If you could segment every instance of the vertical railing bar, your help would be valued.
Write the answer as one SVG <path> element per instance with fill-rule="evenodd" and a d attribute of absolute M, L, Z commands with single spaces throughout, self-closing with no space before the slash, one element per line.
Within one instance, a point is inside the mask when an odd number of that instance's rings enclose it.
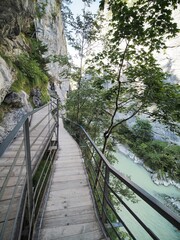
<path fill-rule="evenodd" d="M 17 240 L 16 232 L 17 230 L 17 224 L 19 224 L 19 229 L 18 240 L 21 239 L 21 235 L 23 224 L 24 217 L 26 205 L 27 199 L 27 193 L 26 189 L 27 185 L 25 184 L 23 188 L 21 196 L 18 204 L 18 209 L 17 207 L 18 211 L 17 212 L 18 214 L 16 215 L 15 222 L 13 225 L 12 235 L 11 236 L 11 240 Z M 21 217 L 18 216 L 21 208 L 22 203 L 23 205 L 22 213 Z M 20 220 L 20 225 L 18 219 L 18 218 L 22 218 Z M 24 177 L 24 181 L 26 181 L 25 175 Z"/>
<path fill-rule="evenodd" d="M 31 144 L 31 148 L 33 145 L 38 139 L 47 127 L 46 124 L 39 134 L 33 141 Z M 47 133 L 45 137 L 48 136 L 48 133 Z M 32 133 L 32 131 L 29 132 Z M 50 122 L 52 119 L 51 117 L 51 119 Z"/>
<path fill-rule="evenodd" d="M 45 141 L 47 142 L 43 141 L 44 145 L 44 149 L 43 147 L 41 154 L 39 154 L 39 158 L 41 159 L 45 152 L 48 146 L 50 140 L 49 141 Z M 37 163 L 32 170 L 32 175 L 33 177 L 36 170 L 39 165 L 39 162 L 37 162 Z M 55 123 L 54 126 L 52 126 L 51 136 L 50 134 L 49 139 L 53 139 L 52 138 L 52 136 L 55 130 Z M 34 157 L 38 154 L 36 153 Z M 33 157 L 32 162 L 34 159 Z M 45 138 L 47 136 L 46 134 Z"/>
<path fill-rule="evenodd" d="M 99 196 L 99 189 L 100 189 L 102 193 L 103 191 L 103 186 L 102 188 L 101 183 L 99 183 L 99 187 L 100 186 L 98 189 L 94 189 L 94 191 L 92 192 L 97 191 L 97 192 Z M 95 179 L 94 179 L 90 169 L 88 170 L 90 171 L 88 171 L 91 176 L 91 178 L 93 182 L 93 187 L 91 184 L 92 188 L 92 190 L 95 182 Z"/>
<path fill-rule="evenodd" d="M 59 150 L 59 99 L 57 99 L 57 147 Z"/>
<path fill-rule="evenodd" d="M 30 129 L 30 133 L 36 128 L 48 117 L 48 112 L 37 124 Z"/>
<path fill-rule="evenodd" d="M 49 136 L 50 134 L 50 116 L 51 108 L 51 104 L 48 104 L 48 124 Z"/>
<path fill-rule="evenodd" d="M 29 128 L 29 119 L 27 118 L 23 126 L 24 130 L 24 136 L 25 154 L 26 165 L 27 179 L 27 184 L 28 202 L 29 220 L 29 224 L 31 221 L 31 215 L 33 207 L 33 197 L 32 182 L 32 178 L 31 161 L 30 143 Z"/>
<path fill-rule="evenodd" d="M 34 196 L 35 197 L 37 190 L 41 182 L 41 178 L 44 176 L 44 172 L 46 167 L 49 162 L 49 159 L 51 159 L 51 151 L 49 151 L 49 153 L 45 160 L 45 164 L 44 162 L 43 168 L 40 175 L 37 183 L 36 184 L 36 188 L 34 190 L 34 194 L 33 192 Z M 51 160 L 50 161 L 51 163 Z"/>
<path fill-rule="evenodd" d="M 47 140 L 47 138 L 49 135 L 48 131 L 45 136 L 43 136 L 43 139 L 41 144 L 37 150 L 36 152 L 38 152 L 38 149 L 39 151 L 41 147 Z M 33 142 L 30 146 L 31 148 L 33 146 L 36 141 L 37 141 L 39 137 L 42 137 L 41 135 L 44 131 L 46 129 L 46 125 L 38 136 Z M 51 131 L 52 133 L 52 129 L 55 127 L 53 126 L 52 125 L 50 133 Z M 35 159 L 36 153 L 32 159 L 33 162 L 34 157 Z"/>
<path fill-rule="evenodd" d="M 109 223 L 111 227 L 111 228 L 114 232 L 118 238 L 119 240 L 123 240 L 119 235 L 119 234 L 116 230 L 112 223 L 109 219 L 105 211 L 104 213 L 106 216 L 106 218 Z M 106 230 L 106 227 L 104 223 L 103 224 L 103 225 Z M 111 238 L 111 237 L 110 235 L 110 239 L 114 240 Z M 136 240 L 134 237 L 133 240 Z"/>
<path fill-rule="evenodd" d="M 107 164 L 106 166 L 105 172 L 104 187 L 103 198 L 102 213 L 102 221 L 104 224 L 106 220 L 106 216 L 104 215 L 104 211 L 106 211 L 107 205 L 107 200 L 105 200 L 109 198 L 108 194 L 109 196 L 108 192 L 108 188 L 107 184 L 109 184 L 109 170 Z"/>
<path fill-rule="evenodd" d="M 112 204 L 112 202 L 108 199 L 110 198 L 106 199 L 106 202 L 116 216 L 119 222 L 121 222 L 123 226 L 132 238 L 133 239 L 135 240 L 136 239 L 127 226 L 120 216 L 118 214 L 116 210 Z M 156 237 L 152 239 L 159 240 L 159 238 L 158 238 L 154 235 Z"/>
<path fill-rule="evenodd" d="M 35 206 L 34 208 L 35 210 L 40 196 L 40 194 L 42 190 L 43 185 L 48 174 L 48 172 L 52 166 L 53 160 L 55 155 L 55 151 L 52 155 L 52 151 L 50 157 L 50 158 L 48 162 L 49 162 L 49 165 L 47 166 L 47 170 L 44 176 L 43 175 L 44 178 L 41 183 L 39 191 L 34 205 Z"/>

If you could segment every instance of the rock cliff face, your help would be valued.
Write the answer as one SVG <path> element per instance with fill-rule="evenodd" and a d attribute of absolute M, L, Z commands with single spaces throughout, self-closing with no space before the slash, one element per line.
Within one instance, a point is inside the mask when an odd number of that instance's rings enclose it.
<path fill-rule="evenodd" d="M 0 38 L 7 38 L 5 37 L 12 38 L 18 36 L 21 31 L 21 29 L 26 29 L 29 25 L 29 20 L 32 16 L 32 15 L 34 8 L 34 4 L 32 0 L 1 0 L 0 5 Z"/>
<path fill-rule="evenodd" d="M 0 53 L 2 49 L 6 56 L 15 55 L 19 53 L 22 49 L 26 47 L 24 42 L 20 35 L 21 31 L 26 31 L 30 25 L 30 21 L 32 21 L 32 17 L 34 12 L 34 6 L 32 0 L 1 0 L 0 3 L 0 43 L 1 41 L 0 48 Z M 10 88 L 14 80 L 14 71 L 0 55 L 0 105 Z"/>
<path fill-rule="evenodd" d="M 9 68 L 9 67 L 3 58 L 0 57 L 0 104 L 4 99 L 4 98 L 6 95 L 13 82 L 13 74 L 12 69 Z"/>
<path fill-rule="evenodd" d="M 48 48 L 48 50 L 46 54 L 46 58 L 48 56 L 63 56 L 67 55 L 67 47 L 65 38 L 64 34 L 63 25 L 60 6 L 61 2 L 61 0 L 38 0 L 38 3 L 40 7 L 44 6 L 44 13 L 41 19 L 37 19 L 36 22 L 36 30 L 37 38 L 41 40 L 44 44 L 47 44 Z M 66 69 L 65 65 L 64 67 L 60 66 L 58 62 L 52 62 L 47 65 L 48 66 L 48 70 L 50 74 L 53 78 L 55 85 L 56 91 L 60 98 L 62 103 L 63 103 L 66 97 L 66 94 L 69 89 L 69 83 L 68 79 L 61 76 L 61 73 Z"/>
<path fill-rule="evenodd" d="M 60 5 L 61 5 L 61 0 L 37 0 L 37 7 L 34 5 L 36 1 L 30 0 L 5 0 L 2 2 L 0 2 L 0 40 L 4 43 L 0 47 L 4 49 L 7 55 L 17 55 L 22 52 L 23 49 L 26 50 L 26 44 L 20 36 L 20 32 L 27 32 L 34 17 L 35 8 L 38 9 L 39 16 L 35 18 L 36 32 L 37 38 L 49 47 L 45 57 L 54 55 L 61 56 L 67 55 L 67 50 L 65 38 L 63 28 Z M 50 62 L 48 66 L 49 73 L 55 81 L 55 85 L 59 94 L 63 102 L 69 87 L 69 81 L 65 78 L 60 75 L 65 67 L 60 66 L 57 62 Z M 8 92 L 10 87 L 14 80 L 13 71 L 3 59 L 0 55 L 0 104 Z"/>
<path fill-rule="evenodd" d="M 156 56 L 162 68 L 170 74 L 169 81 L 173 83 L 177 83 L 180 84 L 180 32 L 175 38 L 168 40 L 167 39 L 166 45 L 167 43 L 167 47 L 166 51 L 164 51 L 158 54 L 156 54 Z M 180 5 L 179 8 L 173 12 L 173 16 L 174 20 L 178 25 L 179 29 L 180 27 L 180 13 L 179 15 L 180 9 Z"/>
<path fill-rule="evenodd" d="M 63 55 L 67 55 L 66 43 L 63 31 L 63 26 L 60 5 L 62 0 L 36 0 L 38 1 L 30 0 L 0 0 L 0 105 L 8 99 L 11 91 L 10 89 L 13 83 L 17 78 L 17 73 L 13 65 L 9 62 L 9 58 L 14 58 L 20 54 L 29 52 L 30 50 L 27 39 L 24 37 L 26 33 L 29 34 L 33 21 L 36 29 L 34 33 L 38 39 L 42 41 L 48 48 L 48 50 L 44 57 L 56 55 L 60 56 Z M 13 109 L 11 109 L 9 113 L 3 115 L 3 120 L 0 124 L 0 142 L 16 124 L 26 112 L 32 110 L 28 102 L 28 96 L 23 90 L 17 95 L 12 94 L 12 97 L 16 95 L 16 99 L 12 99 L 11 105 L 13 105 Z M 52 80 L 55 81 L 55 87 L 63 103 L 66 96 L 66 93 L 69 89 L 69 81 L 59 76 L 64 69 L 66 67 L 61 67 L 58 63 L 52 61 L 47 67 Z M 1 109 L 0 110 L 0 118 L 2 118 Z"/>
<path fill-rule="evenodd" d="M 25 51 L 27 51 L 27 44 L 20 33 L 28 31 L 33 18 L 34 10 L 34 2 L 31 0 L 1 0 L 0 3 L 0 105 L 4 100 L 9 93 L 11 85 L 12 85 L 16 78 L 16 71 L 12 65 L 9 61 L 9 57 L 16 56 Z M 25 92 L 21 91 L 20 93 L 16 94 L 12 94 L 10 103 L 8 102 L 5 104 L 10 104 L 14 107 L 7 114 L 3 113 L 1 108 L 1 118 L 4 118 L 0 125 L 0 143 L 10 130 L 11 131 L 16 124 L 21 118 L 22 116 L 32 109 L 27 101 L 28 97 Z"/>

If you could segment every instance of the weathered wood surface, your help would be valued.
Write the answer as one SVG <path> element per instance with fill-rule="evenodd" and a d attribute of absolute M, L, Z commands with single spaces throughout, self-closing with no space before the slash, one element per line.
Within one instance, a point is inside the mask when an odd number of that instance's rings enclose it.
<path fill-rule="evenodd" d="M 12 143 L 7 149 L 0 159 L 0 239 L 5 240 L 10 239 L 10 234 L 12 233 L 13 225 L 18 208 L 20 198 L 25 180 L 26 171 L 25 162 L 25 156 L 23 138 L 23 134 L 20 134 Z M 32 162 L 32 168 L 34 167 L 39 158 L 39 153 L 43 150 L 48 138 L 49 134 L 49 128 L 53 126 L 54 122 L 53 118 L 49 119 L 47 115 L 48 111 L 48 107 L 46 107 L 34 114 L 31 122 L 30 133 L 31 154 Z M 2 238 L 2 228 L 5 223 L 6 216 L 7 218 L 7 223 L 5 233 Z M 37 123 L 45 117 L 41 124 L 37 126 Z M 37 138 L 39 134 L 41 136 Z M 45 130 L 42 132 L 43 128 Z"/>
<path fill-rule="evenodd" d="M 43 214 L 39 219 L 40 224 L 36 232 L 34 239 L 45 240 L 53 240 L 57 239 L 68 240 L 96 240 L 105 239 L 100 228 L 96 218 L 89 187 L 80 150 L 77 144 L 64 128 L 61 119 L 60 122 L 60 147 L 54 165 L 54 171 L 47 198 L 47 201 L 44 205 L 44 209 L 42 209 Z"/>

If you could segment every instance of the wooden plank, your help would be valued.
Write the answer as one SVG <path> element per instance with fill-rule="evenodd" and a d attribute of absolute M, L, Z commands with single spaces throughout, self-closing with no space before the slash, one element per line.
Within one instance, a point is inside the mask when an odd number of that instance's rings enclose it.
<path fill-rule="evenodd" d="M 6 216 L 7 211 L 9 206 L 10 200 L 6 200 L 8 201 L 0 202 L 0 223 L 4 223 L 3 222 Z M 17 209 L 19 197 L 18 199 L 14 199 L 17 201 L 13 202 L 11 212 L 9 214 L 10 219 L 12 219 L 15 215 Z"/>
<path fill-rule="evenodd" d="M 12 187 L 6 187 L 3 195 L 1 199 L 1 202 L 5 202 L 3 201 L 11 199 L 14 193 L 15 199 L 16 198 L 20 197 L 22 190 L 22 186 L 18 186 L 16 190 L 15 195 L 14 192 L 14 186 L 10 186 Z"/>
<path fill-rule="evenodd" d="M 13 217 L 12 219 L 10 219 L 7 223 L 3 238 L 2 240 L 9 240 L 10 239 L 9 236 L 11 232 L 11 229 L 13 229 L 13 225 L 15 220 Z M 2 221 L 0 224 L 0 231 L 2 229 L 3 223 Z"/>
<path fill-rule="evenodd" d="M 89 196 L 85 196 L 81 197 L 81 200 L 78 196 L 78 198 L 70 199 L 62 198 L 64 199 L 52 198 L 53 199 L 49 198 L 48 201 L 46 210 L 49 211 L 55 210 L 66 209 L 70 208 L 86 206 L 92 204 L 92 200 L 90 196 L 88 195 Z"/>
<path fill-rule="evenodd" d="M 59 176 L 63 176 L 61 177 L 75 175 L 80 175 L 84 174 L 84 170 L 81 166 L 81 168 L 67 169 L 68 168 L 62 169 L 58 169 L 58 173 L 57 171 L 54 175 L 54 177 Z"/>
<path fill-rule="evenodd" d="M 55 176 L 55 180 L 54 178 L 53 182 L 60 182 L 70 180 L 78 180 L 82 179 L 80 180 L 86 179 L 86 176 L 84 174 L 74 175 L 68 176 L 68 179 L 67 176 L 64 176 L 58 175 L 58 172 Z"/>
<path fill-rule="evenodd" d="M 104 237 L 101 231 L 100 230 L 96 230 L 96 231 L 89 232 L 75 235 L 75 234 L 70 236 L 62 237 L 61 240 L 102 240 Z"/>
<path fill-rule="evenodd" d="M 78 180 L 66 181 L 62 181 L 58 182 L 54 181 L 52 187 L 51 185 L 51 190 L 56 191 L 62 190 L 65 189 L 70 189 L 72 188 L 72 184 L 73 184 L 73 188 L 78 188 L 82 186 L 88 186 L 87 180 L 85 179 L 76 179 Z"/>
<path fill-rule="evenodd" d="M 53 218 L 57 216 L 62 218 L 68 216 L 72 216 L 86 214 L 93 212 L 94 212 L 94 209 L 92 205 L 87 205 L 85 206 L 80 206 L 76 208 L 77 207 L 74 207 L 66 209 L 51 211 L 46 211 L 44 217 L 44 219 L 49 218 Z"/>
<path fill-rule="evenodd" d="M 53 218 L 44 219 L 43 226 L 43 228 L 57 227 L 62 226 L 73 225 L 78 224 L 89 223 L 94 221 L 95 220 L 95 216 L 93 212 L 86 214 L 81 214 L 80 218 L 79 215 L 71 216 L 66 216 L 63 218 L 61 218 L 57 216 Z"/>
<path fill-rule="evenodd" d="M 60 197 L 73 198 L 77 197 L 81 198 L 81 196 L 84 196 L 89 195 L 89 191 L 90 191 L 88 187 L 87 188 L 87 184 L 86 186 L 81 186 L 77 188 L 74 188 L 72 184 L 72 187 L 68 189 L 63 189 L 58 191 L 54 191 L 51 189 L 49 194 L 49 198 L 50 196 L 51 198 L 55 196 Z"/>
<path fill-rule="evenodd" d="M 0 166 L 11 166 L 14 160 L 14 156 L 13 158 L 9 158 L 1 157 L 0 162 Z"/>
<path fill-rule="evenodd" d="M 77 224 L 69 226 L 56 227 L 50 228 L 42 229 L 41 234 L 41 239 L 52 239 L 50 240 L 57 239 L 62 239 L 64 237 L 68 237 L 68 239 L 71 237 L 75 236 L 73 235 L 77 236 L 80 234 L 87 235 L 87 234 L 92 232 L 99 231 L 99 227 L 97 223 L 98 222 L 90 222 L 92 223 Z M 61 238 L 60 237 L 61 235 Z"/>
<path fill-rule="evenodd" d="M 61 162 L 56 162 L 54 165 L 56 169 L 59 168 L 66 168 L 71 169 L 75 167 L 83 167 L 83 162 L 81 161 L 75 161 L 69 162 L 71 161 L 66 162 L 68 161 L 62 161 L 61 159 Z"/>

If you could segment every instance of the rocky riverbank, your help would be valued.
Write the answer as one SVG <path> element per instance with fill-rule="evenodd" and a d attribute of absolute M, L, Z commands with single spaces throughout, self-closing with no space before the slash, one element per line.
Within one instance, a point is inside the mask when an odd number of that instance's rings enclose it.
<path fill-rule="evenodd" d="M 121 144 L 117 144 L 118 151 L 120 152 L 129 158 L 135 163 L 140 165 L 143 166 L 146 171 L 150 173 L 152 181 L 157 185 L 163 185 L 166 187 L 170 186 L 170 185 L 174 186 L 179 189 L 180 189 L 180 183 L 178 183 L 168 178 L 168 176 L 166 176 L 161 179 L 159 179 L 159 177 L 157 173 L 156 173 L 151 169 L 144 164 L 143 160 L 139 159 L 129 148 Z M 176 212 L 180 213 L 180 199 L 165 195 L 164 198 L 166 202 L 166 205 Z"/>
<path fill-rule="evenodd" d="M 141 165 L 151 174 L 151 178 L 153 182 L 157 185 L 162 185 L 167 186 L 172 185 L 179 189 L 180 189 L 180 183 L 178 183 L 173 180 L 169 178 L 168 177 L 167 175 L 162 177 L 163 178 L 159 178 L 158 174 L 154 171 L 145 165 L 142 159 L 139 158 L 127 147 L 121 144 L 117 144 L 117 146 L 118 150 L 126 156 L 127 156 L 136 163 Z"/>

